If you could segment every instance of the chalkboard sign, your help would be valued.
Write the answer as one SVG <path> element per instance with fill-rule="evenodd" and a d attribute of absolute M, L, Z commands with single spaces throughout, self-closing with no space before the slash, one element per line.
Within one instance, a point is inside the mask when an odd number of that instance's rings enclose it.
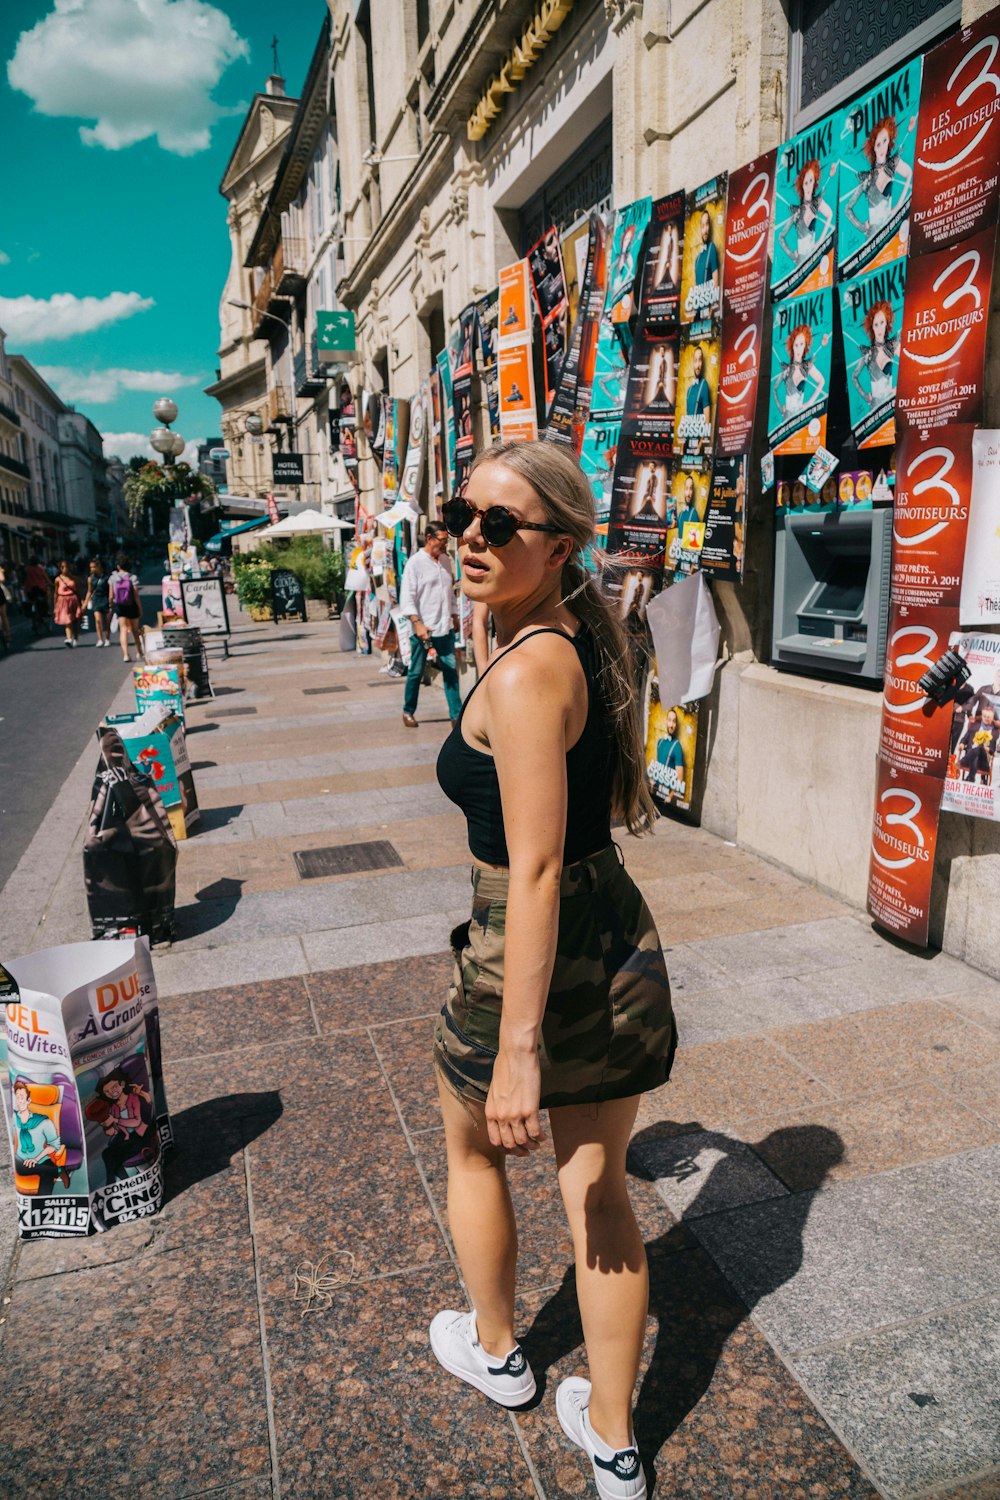
<path fill-rule="evenodd" d="M 273 620 L 276 624 L 280 617 L 298 614 L 304 621 L 306 617 L 306 606 L 301 584 L 296 574 L 290 570 L 278 569 L 271 574 Z"/>

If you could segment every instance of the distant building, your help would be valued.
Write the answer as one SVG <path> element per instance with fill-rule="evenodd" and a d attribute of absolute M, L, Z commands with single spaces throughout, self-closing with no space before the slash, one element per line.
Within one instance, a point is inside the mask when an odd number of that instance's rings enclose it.
<path fill-rule="evenodd" d="M 30 514 L 38 533 L 41 552 L 48 558 L 56 558 L 68 551 L 75 555 L 77 551 L 75 524 L 80 518 L 69 509 L 66 498 L 59 430 L 59 422 L 69 409 L 25 356 L 13 353 L 8 359 L 16 403 L 23 430 L 25 457 L 29 469 L 31 486 Z"/>
<path fill-rule="evenodd" d="M 101 435 L 96 427 L 84 414 L 69 407 L 59 419 L 59 437 L 67 512 L 72 516 L 70 547 L 77 553 L 111 549 L 114 545 L 116 532 L 112 519 L 110 491 Z"/>
<path fill-rule="evenodd" d="M 49 550 L 40 513 L 43 509 L 38 492 L 33 493 L 31 469 L 29 465 L 30 439 L 25 430 L 27 405 L 18 370 L 19 356 L 7 356 L 4 346 L 4 334 L 0 330 L 0 556 L 23 563 L 34 551 L 46 556 Z M 58 444 L 56 440 L 56 466 L 58 471 Z"/>
<path fill-rule="evenodd" d="M 227 487 L 227 469 L 225 460 L 211 457 L 213 451 L 224 450 L 225 446 L 221 436 L 209 438 L 197 446 L 197 464 L 198 472 L 207 478 L 219 489 Z"/>

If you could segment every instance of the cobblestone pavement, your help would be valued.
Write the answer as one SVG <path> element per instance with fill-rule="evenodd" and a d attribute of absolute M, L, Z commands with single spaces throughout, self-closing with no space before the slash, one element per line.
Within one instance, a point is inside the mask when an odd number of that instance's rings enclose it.
<path fill-rule="evenodd" d="M 548 1155 L 510 1165 L 521 1228 L 519 1328 L 541 1386 L 535 1408 L 513 1417 L 437 1371 L 425 1335 L 433 1312 L 464 1297 L 447 1233 L 443 1144 L 430 1061 L 430 1032 L 449 974 L 447 931 L 468 912 L 469 884 L 462 820 L 436 789 L 433 761 L 448 724 L 442 694 L 424 689 L 417 733 L 401 726 L 401 684 L 378 674 L 378 661 L 339 654 L 335 626 L 239 625 L 230 661 L 212 666 L 218 697 L 189 708 L 190 746 L 205 825 L 180 852 L 177 942 L 156 953 L 168 1088 L 179 1147 L 167 1170 L 169 1201 L 160 1216 L 86 1241 L 14 1245 L 9 1168 L 0 1171 L 0 1236 L 12 1279 L 0 1350 L 0 1492 L 11 1500 L 51 1496 L 229 1500 L 590 1495 L 589 1468 L 557 1429 L 553 1394 L 561 1376 L 585 1369 L 570 1251 Z M 1000 985 L 944 955 L 919 956 L 878 936 L 864 917 L 783 871 L 696 829 L 664 820 L 653 840 L 624 840 L 627 863 L 653 908 L 668 954 L 682 1041 L 672 1082 L 643 1100 L 631 1156 L 635 1202 L 649 1250 L 652 1286 L 648 1341 L 637 1397 L 636 1433 L 661 1497 L 995 1497 L 999 1495 L 997 1225 L 1000 1206 Z M 88 936 L 77 832 L 94 766 L 87 748 L 0 901 L 0 957 Z M 311 878 L 299 874 L 303 852 L 379 842 L 395 864 Z"/>

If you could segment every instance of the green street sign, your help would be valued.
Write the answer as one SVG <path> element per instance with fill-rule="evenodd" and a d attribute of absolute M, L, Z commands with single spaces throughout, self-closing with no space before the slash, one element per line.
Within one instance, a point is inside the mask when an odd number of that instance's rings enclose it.
<path fill-rule="evenodd" d="M 355 315 L 349 311 L 317 311 L 317 351 L 320 362 L 332 362 L 341 363 L 353 359 L 356 353 L 356 338 Z"/>

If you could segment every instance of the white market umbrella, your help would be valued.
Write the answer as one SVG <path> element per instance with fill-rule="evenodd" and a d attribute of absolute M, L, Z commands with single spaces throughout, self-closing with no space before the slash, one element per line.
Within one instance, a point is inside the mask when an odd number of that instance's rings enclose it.
<path fill-rule="evenodd" d="M 264 537 L 283 536 L 336 531 L 353 530 L 353 524 L 321 513 L 314 509 L 308 509 L 296 515 L 290 515 L 258 534 Z"/>

